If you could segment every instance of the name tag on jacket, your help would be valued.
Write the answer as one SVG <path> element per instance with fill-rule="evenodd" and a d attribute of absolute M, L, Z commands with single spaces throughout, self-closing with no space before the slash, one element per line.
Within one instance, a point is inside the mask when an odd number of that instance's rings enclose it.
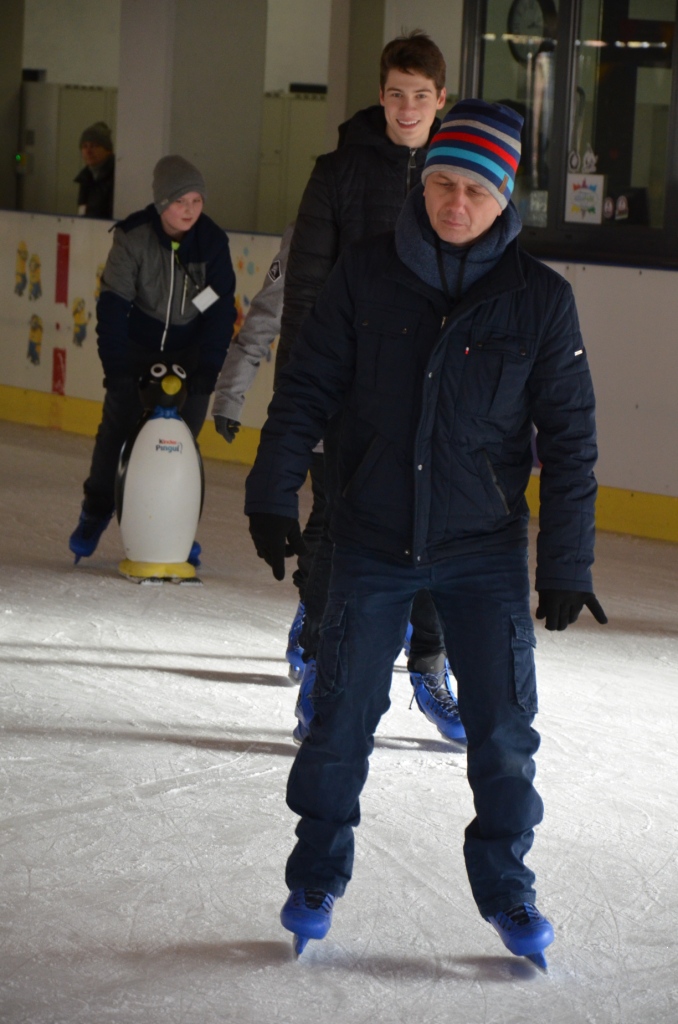
<path fill-rule="evenodd" d="M 219 299 L 219 295 L 213 290 L 211 286 L 207 286 L 191 300 L 192 302 L 200 312 L 204 312 Z"/>

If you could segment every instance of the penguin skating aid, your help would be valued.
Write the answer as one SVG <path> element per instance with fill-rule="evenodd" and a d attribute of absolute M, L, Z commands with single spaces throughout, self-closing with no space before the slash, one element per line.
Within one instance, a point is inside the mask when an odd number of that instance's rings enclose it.
<path fill-rule="evenodd" d="M 135 582 L 158 583 L 166 581 L 185 583 L 199 583 L 194 565 L 188 562 L 202 508 L 204 493 L 204 475 L 201 457 L 193 435 L 178 412 L 186 395 L 186 374 L 182 367 L 158 362 L 151 367 L 148 383 L 140 390 L 146 410 L 121 452 L 116 482 L 116 510 L 126 556 L 119 566 L 120 573 Z"/>

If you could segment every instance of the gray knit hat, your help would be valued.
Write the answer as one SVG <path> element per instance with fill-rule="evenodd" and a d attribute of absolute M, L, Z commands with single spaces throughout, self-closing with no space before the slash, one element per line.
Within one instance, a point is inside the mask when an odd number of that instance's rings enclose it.
<path fill-rule="evenodd" d="M 153 198 L 158 213 L 162 213 L 168 205 L 189 192 L 198 192 L 204 199 L 206 194 L 205 182 L 202 175 L 195 166 L 179 155 L 170 155 L 160 159 L 154 168 L 153 177 Z"/>
<path fill-rule="evenodd" d="M 105 122 L 100 121 L 91 125 L 84 130 L 80 137 L 79 146 L 81 147 L 87 142 L 101 146 L 110 152 L 113 152 L 113 144 L 111 130 Z"/>

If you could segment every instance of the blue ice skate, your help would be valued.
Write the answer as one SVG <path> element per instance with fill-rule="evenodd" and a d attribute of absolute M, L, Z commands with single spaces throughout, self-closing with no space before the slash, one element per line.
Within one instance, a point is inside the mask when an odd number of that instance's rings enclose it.
<path fill-rule="evenodd" d="M 305 665 L 295 709 L 295 715 L 299 721 L 293 731 L 293 740 L 300 745 L 308 735 L 311 722 L 315 713 L 312 701 L 312 692 L 316 678 L 316 659 L 310 659 Z"/>
<path fill-rule="evenodd" d="M 506 947 L 516 956 L 525 956 L 543 970 L 547 970 L 547 962 L 543 950 L 554 941 L 554 933 L 552 925 L 538 910 L 532 903 L 517 904 L 506 911 L 487 918 L 496 930 Z"/>
<path fill-rule="evenodd" d="M 283 927 L 294 934 L 293 945 L 297 956 L 302 953 L 309 939 L 324 939 L 330 928 L 335 897 L 321 890 L 312 888 L 292 890 L 281 911 L 280 918 Z"/>
<path fill-rule="evenodd" d="M 403 651 L 407 658 L 410 656 L 411 645 L 411 641 L 413 630 L 411 622 L 408 622 L 407 628 L 405 636 L 403 643 Z"/>
<path fill-rule="evenodd" d="M 414 698 L 419 708 L 428 720 L 433 723 L 444 738 L 460 742 L 466 742 L 466 734 L 460 718 L 457 701 L 451 686 L 449 664 L 446 658 L 444 668 L 439 672 L 409 672 L 414 692 Z"/>
<path fill-rule="evenodd" d="M 200 554 L 201 556 L 201 546 L 198 541 L 194 541 L 187 559 L 188 563 L 197 568 L 201 565 Z"/>
<path fill-rule="evenodd" d="M 305 605 L 300 600 L 288 636 L 288 644 L 286 652 L 286 658 L 290 667 L 288 671 L 288 677 L 296 683 L 300 682 L 304 672 L 305 665 L 302 658 L 303 650 L 299 643 L 299 638 L 303 625 L 305 613 Z"/>
<path fill-rule="evenodd" d="M 104 531 L 107 527 L 113 515 L 112 511 L 103 516 L 87 513 L 83 507 L 80 515 L 78 525 L 69 538 L 69 547 L 75 556 L 75 564 L 77 564 L 81 557 L 90 557 L 95 550 Z"/>

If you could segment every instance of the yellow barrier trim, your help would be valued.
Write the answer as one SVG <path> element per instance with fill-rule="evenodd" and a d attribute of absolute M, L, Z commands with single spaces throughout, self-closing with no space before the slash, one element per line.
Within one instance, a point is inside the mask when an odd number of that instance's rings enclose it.
<path fill-rule="evenodd" d="M 598 494 L 596 512 L 597 529 L 678 543 L 678 497 L 600 486 Z M 0 419 L 60 430 L 93 437 L 100 423 L 101 406 L 99 402 L 0 385 Z M 242 426 L 234 442 L 230 445 L 217 433 L 211 420 L 207 420 L 198 439 L 203 457 L 247 465 L 253 465 L 258 445 L 260 430 Z M 528 481 L 527 498 L 532 515 L 537 517 L 539 505 L 539 478 L 534 476 Z"/>

